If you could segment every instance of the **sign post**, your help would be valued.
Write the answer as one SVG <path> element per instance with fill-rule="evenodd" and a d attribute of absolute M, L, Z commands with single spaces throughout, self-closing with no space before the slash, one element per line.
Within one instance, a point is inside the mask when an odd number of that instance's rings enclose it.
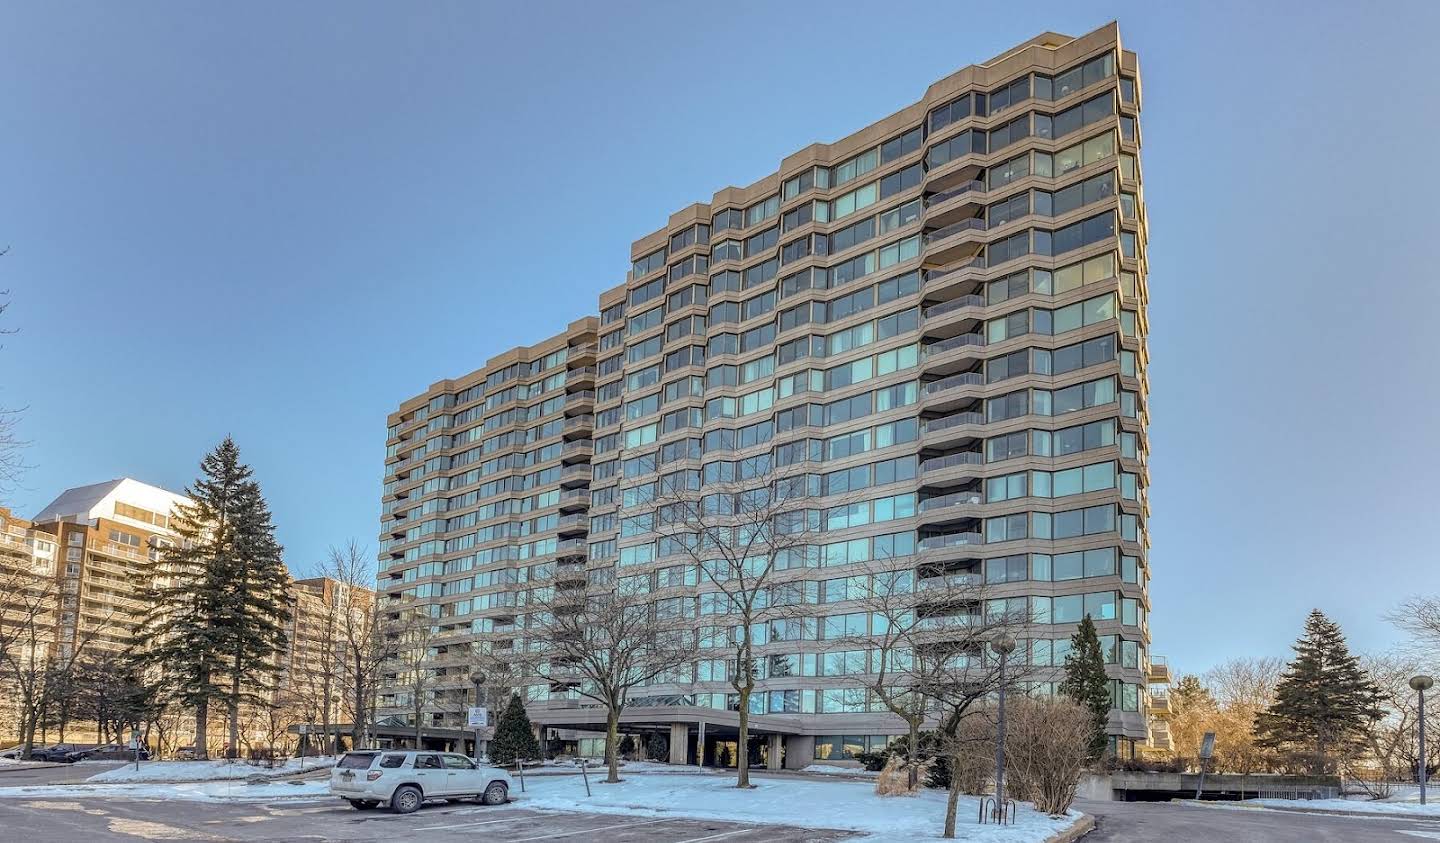
<path fill-rule="evenodd" d="M 469 727 L 475 730 L 476 740 L 476 760 L 479 764 L 482 759 L 488 758 L 486 743 L 482 736 L 484 731 L 488 726 L 488 708 L 481 706 L 473 706 L 468 708 L 468 717 L 467 722 Z"/>
<path fill-rule="evenodd" d="M 138 772 L 140 764 L 140 739 L 138 730 L 132 728 L 132 731 L 129 746 L 134 752 L 135 769 Z"/>
<path fill-rule="evenodd" d="M 1200 776 L 1197 786 L 1195 800 L 1201 800 L 1206 772 L 1209 761 L 1213 758 L 1216 737 L 1214 732 L 1206 732 L 1203 737 L 1199 755 L 1200 761 Z"/>
<path fill-rule="evenodd" d="M 305 768 L 306 746 L 309 728 L 308 724 L 302 723 L 297 726 L 297 730 L 299 735 L 300 765 L 300 772 L 303 773 Z"/>

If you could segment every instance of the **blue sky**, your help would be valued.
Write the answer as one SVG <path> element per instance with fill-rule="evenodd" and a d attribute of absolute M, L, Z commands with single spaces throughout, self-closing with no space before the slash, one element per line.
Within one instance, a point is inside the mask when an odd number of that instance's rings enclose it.
<path fill-rule="evenodd" d="M 1440 170 L 1427 150 L 1440 130 L 1440 84 L 1428 35 L 1440 25 L 1440 3 L 1231 3 L 891 3 L 578 4 L 10 3 L 0 42 L 0 243 L 0 287 L 12 291 L 6 321 L 21 330 L 0 349 L 0 405 L 22 406 L 32 469 L 10 503 L 30 515 L 65 488 L 125 475 L 179 490 L 194 477 L 201 455 L 229 432 L 265 485 L 292 568 L 307 573 L 329 545 L 355 537 L 375 546 L 386 415 L 399 401 L 512 346 L 549 335 L 594 308 L 598 292 L 623 280 L 630 242 L 664 225 L 668 214 L 729 184 L 748 185 L 811 141 L 836 139 L 917 99 L 930 82 L 1046 30 L 1079 35 L 1116 18 L 1144 73 L 1144 175 L 1151 222 L 1153 646 L 1183 672 L 1246 653 L 1284 655 L 1312 606 L 1331 612 L 1362 650 L 1389 646 L 1396 635 L 1379 616 L 1407 594 L 1440 591 L 1434 527 L 1440 402 L 1429 344 L 1440 284 L 1423 255 L 1439 233 Z"/>

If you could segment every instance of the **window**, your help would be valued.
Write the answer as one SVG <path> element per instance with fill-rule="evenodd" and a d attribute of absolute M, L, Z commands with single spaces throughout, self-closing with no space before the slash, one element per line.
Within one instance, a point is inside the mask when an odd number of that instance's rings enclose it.
<path fill-rule="evenodd" d="M 666 259 L 666 251 L 662 248 L 633 262 L 633 277 L 638 279 L 663 267 Z"/>
<path fill-rule="evenodd" d="M 885 164 L 898 159 L 914 152 L 920 148 L 923 137 L 923 132 L 919 126 L 899 136 L 891 139 L 881 145 L 881 163 Z"/>

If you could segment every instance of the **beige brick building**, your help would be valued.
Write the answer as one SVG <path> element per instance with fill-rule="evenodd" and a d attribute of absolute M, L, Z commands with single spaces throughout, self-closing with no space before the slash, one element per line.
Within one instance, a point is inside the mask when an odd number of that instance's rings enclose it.
<path fill-rule="evenodd" d="M 956 578 L 983 583 L 1037 620 L 1024 649 L 1043 693 L 1055 679 L 1077 622 L 1087 614 L 1097 622 L 1113 683 L 1113 744 L 1125 756 L 1148 741 L 1147 364 L 1147 227 L 1140 160 L 1140 67 L 1113 24 L 1077 38 L 1048 33 L 933 83 L 919 100 L 839 141 L 807 145 L 749 187 L 725 187 L 632 244 L 627 281 L 599 294 L 598 311 L 546 341 L 505 353 L 468 375 L 434 384 L 389 416 L 381 533 L 381 607 L 420 606 L 434 621 L 437 678 L 421 724 L 438 740 L 460 740 L 472 646 L 494 651 L 527 646 L 526 594 L 532 584 L 647 576 L 658 600 L 674 600 L 702 633 L 721 619 L 705 616 L 704 583 L 632 521 L 624 492 L 655 481 L 655 469 L 723 476 L 724 464 L 764 456 L 778 466 L 806 464 L 852 511 L 816 549 L 812 622 L 770 634 L 762 647 L 772 670 L 753 699 L 751 723 L 772 766 L 841 760 L 904 731 L 858 682 L 874 651 L 839 652 L 828 630 L 851 627 L 843 580 L 881 556 L 915 572 L 919 584 Z M 626 728 L 666 732 L 675 760 L 710 759 L 738 722 L 730 689 L 713 664 L 724 650 L 698 660 L 688 681 L 647 689 L 625 714 Z M 549 727 L 593 728 L 595 709 L 537 683 L 528 690 L 532 719 Z M 382 715 L 399 737 L 412 726 L 407 692 L 397 683 L 382 694 Z"/>

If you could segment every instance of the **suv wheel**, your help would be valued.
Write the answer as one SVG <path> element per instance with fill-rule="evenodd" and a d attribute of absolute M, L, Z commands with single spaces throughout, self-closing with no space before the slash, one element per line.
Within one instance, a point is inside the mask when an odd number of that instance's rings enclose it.
<path fill-rule="evenodd" d="M 508 787 L 504 782 L 496 781 L 490 784 L 483 793 L 481 800 L 484 805 L 497 805 L 504 804 L 508 798 Z"/>
<path fill-rule="evenodd" d="M 413 785 L 404 785 L 396 789 L 390 800 L 390 807 L 393 812 L 399 814 L 407 814 L 415 812 L 420 806 L 423 800 L 421 790 Z"/>

